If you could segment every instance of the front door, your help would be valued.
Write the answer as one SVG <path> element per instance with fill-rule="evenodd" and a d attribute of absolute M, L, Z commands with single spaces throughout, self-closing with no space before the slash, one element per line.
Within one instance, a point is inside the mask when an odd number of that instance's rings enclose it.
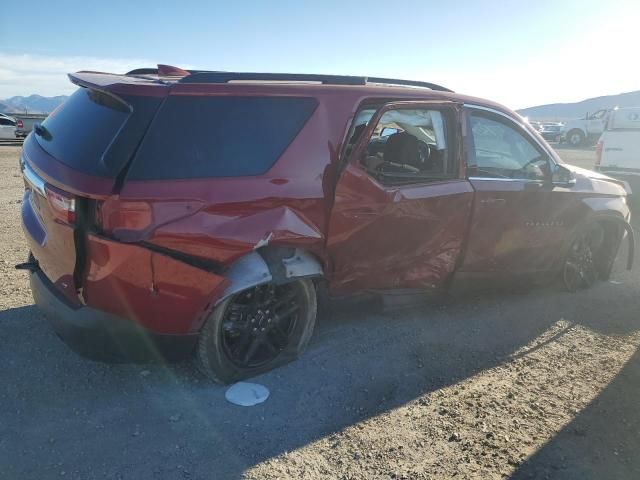
<path fill-rule="evenodd" d="M 507 116 L 482 109 L 467 108 L 467 134 L 468 176 L 476 193 L 467 249 L 461 271 L 481 273 L 509 274 L 524 274 L 553 269 L 564 241 L 575 222 L 570 218 L 576 214 L 575 196 L 552 184 L 550 176 L 554 162 L 541 144 L 535 140 L 522 124 Z"/>
<path fill-rule="evenodd" d="M 471 212 L 473 193 L 471 185 L 461 174 L 460 121 L 461 107 L 451 102 L 396 102 L 387 104 L 370 115 L 358 115 L 349 135 L 350 141 L 344 151 L 352 151 L 337 183 L 334 204 L 330 217 L 327 247 L 331 263 L 331 289 L 338 294 L 364 289 L 423 289 L 441 286 L 451 275 L 459 259 Z"/>

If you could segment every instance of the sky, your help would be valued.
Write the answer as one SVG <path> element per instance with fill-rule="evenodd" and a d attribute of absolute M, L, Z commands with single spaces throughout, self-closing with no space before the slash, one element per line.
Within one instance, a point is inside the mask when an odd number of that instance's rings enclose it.
<path fill-rule="evenodd" d="M 637 58 L 640 0 L 496 1 L 368 0 L 244 1 L 186 0 L 180 1 L 112 0 L 92 3 L 85 0 L 30 0 L 26 2 L 0 0 L 0 99 L 18 95 L 38 94 L 48 96 L 72 93 L 74 89 L 65 73 L 84 69 L 123 73 L 131 69 L 161 63 L 187 68 L 219 70 L 341 74 L 403 78 L 435 82 L 462 93 L 488 98 L 516 109 L 540 104 L 578 101 L 590 97 L 640 90 L 640 63 Z"/>

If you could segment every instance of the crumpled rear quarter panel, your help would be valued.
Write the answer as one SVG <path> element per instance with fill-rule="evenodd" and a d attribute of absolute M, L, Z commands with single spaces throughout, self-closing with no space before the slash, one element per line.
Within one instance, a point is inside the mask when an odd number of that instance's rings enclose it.
<path fill-rule="evenodd" d="M 83 285 L 83 297 L 87 305 L 135 322 L 156 333 L 169 334 L 183 334 L 190 333 L 198 329 L 202 323 L 204 314 L 208 307 L 224 290 L 228 282 L 222 277 L 136 245 L 117 242 L 89 234 L 87 238 L 87 258 L 86 273 Z"/>

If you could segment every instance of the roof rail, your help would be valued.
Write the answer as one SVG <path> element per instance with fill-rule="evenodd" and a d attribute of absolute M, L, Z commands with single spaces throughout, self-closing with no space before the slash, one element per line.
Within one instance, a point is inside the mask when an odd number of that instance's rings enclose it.
<path fill-rule="evenodd" d="M 227 83 L 231 81 L 298 81 L 319 82 L 324 84 L 345 85 L 365 85 L 368 83 L 375 83 L 406 86 L 425 87 L 434 90 L 452 92 L 452 90 L 434 83 L 419 81 L 384 78 L 380 77 L 367 77 L 335 75 L 308 74 L 268 73 L 250 73 L 188 70 L 192 74 L 182 78 L 179 83 Z"/>
<path fill-rule="evenodd" d="M 190 70 L 191 75 L 182 78 L 179 83 L 227 83 L 231 81 L 282 81 L 305 82 L 319 82 L 325 84 L 348 85 L 365 85 L 366 81 L 363 77 L 332 75 L 310 74 L 271 73 L 237 72 L 227 72 L 205 71 Z"/>
<path fill-rule="evenodd" d="M 140 68 L 129 71 L 126 75 L 167 75 L 171 73 L 189 73 L 181 77 L 179 83 L 210 83 L 219 84 L 234 81 L 265 81 L 318 82 L 323 84 L 342 85 L 364 85 L 371 83 L 390 85 L 421 87 L 428 88 L 432 90 L 452 92 L 452 90 L 437 84 L 428 82 L 377 77 L 311 74 L 274 73 L 236 72 L 193 70 L 184 70 L 159 64 L 159 68 Z"/>
<path fill-rule="evenodd" d="M 450 92 L 454 91 L 440 85 L 429 82 L 409 80 L 396 79 L 377 77 L 365 77 L 366 82 L 371 83 L 377 83 L 391 85 L 413 86 L 418 87 L 425 87 L 434 90 Z"/>

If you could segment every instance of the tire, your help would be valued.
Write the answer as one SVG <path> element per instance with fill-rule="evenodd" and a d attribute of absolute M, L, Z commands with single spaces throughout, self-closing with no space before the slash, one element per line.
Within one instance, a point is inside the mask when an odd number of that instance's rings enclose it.
<path fill-rule="evenodd" d="M 567 143 L 575 147 L 581 146 L 585 141 L 585 135 L 580 129 L 575 129 L 568 132 L 566 136 Z"/>
<path fill-rule="evenodd" d="M 292 361 L 300 357 L 307 347 L 315 326 L 317 314 L 317 296 L 313 281 L 308 279 L 299 279 L 284 285 L 269 284 L 251 288 L 233 295 L 218 304 L 210 314 L 200 334 L 196 354 L 196 360 L 201 371 L 210 379 L 218 383 L 227 384 L 255 376 Z M 271 289 L 275 300 L 271 300 Z"/>
<path fill-rule="evenodd" d="M 565 256 L 562 267 L 561 276 L 565 289 L 570 292 L 590 288 L 599 280 L 607 279 L 611 272 L 612 262 L 605 240 L 606 232 L 602 224 L 594 223 L 586 226 L 579 231 L 573 240 Z"/>

